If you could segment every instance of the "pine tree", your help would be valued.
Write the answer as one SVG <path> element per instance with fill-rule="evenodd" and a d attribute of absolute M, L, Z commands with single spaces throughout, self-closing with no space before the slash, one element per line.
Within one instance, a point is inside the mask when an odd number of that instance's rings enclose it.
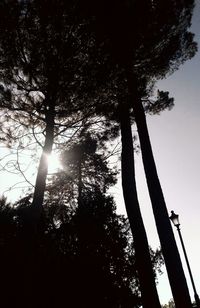
<path fill-rule="evenodd" d="M 126 109 L 133 109 L 134 118 L 137 124 L 146 176 L 158 231 L 168 272 L 170 282 L 175 302 L 178 307 L 190 307 L 191 303 L 187 286 L 180 259 L 169 221 L 166 207 L 157 174 L 150 144 L 141 97 L 149 82 L 153 79 L 165 76 L 166 73 L 174 71 L 186 60 L 191 58 L 195 53 L 196 49 L 196 45 L 193 41 L 193 34 L 187 31 L 191 23 L 191 18 L 194 2 L 192 1 L 166 1 L 162 3 L 159 1 L 143 1 L 138 1 L 110 2 L 109 5 L 101 1 L 94 7 L 90 1 L 89 2 L 87 14 L 93 13 L 96 17 L 96 33 L 100 40 L 102 40 L 114 60 L 113 61 L 124 73 L 124 77 L 127 83 L 128 91 L 128 101 L 122 102 L 120 112 L 124 109 L 123 115 L 127 116 L 122 120 L 126 123 L 130 123 L 129 114 Z M 147 293 L 144 297 L 144 306 L 148 307 Z M 176 257 L 174 258 L 171 253 L 175 251 Z M 135 220 L 141 220 L 136 215 Z M 174 259 L 177 265 L 174 266 Z M 176 268 L 176 275 L 173 269 Z"/>
<path fill-rule="evenodd" d="M 46 197 L 44 206 L 45 215 L 34 245 L 28 253 L 21 237 L 21 213 L 20 208 L 29 206 L 29 197 L 25 198 L 16 203 L 14 213 L 10 207 L 11 215 L 6 224 L 13 224 L 14 230 L 3 247 L 5 256 L 2 260 L 5 266 L 7 261 L 11 259 L 5 254 L 12 250 L 12 255 L 18 252 L 7 275 L 8 281 L 11 279 L 18 283 L 11 284 L 9 289 L 3 293 L 12 292 L 15 296 L 6 301 L 12 306 L 12 298 L 15 304 L 20 303 L 21 307 L 33 306 L 42 307 L 58 307 L 65 303 L 74 307 L 79 307 L 81 297 L 81 305 L 89 307 L 137 307 L 141 306 L 140 289 L 134 253 L 135 247 L 130 232 L 130 228 L 126 218 L 116 214 L 116 209 L 113 199 L 107 192 L 110 186 L 115 183 L 115 173 L 110 171 L 103 154 L 99 150 L 100 143 L 88 134 L 83 135 L 79 144 L 75 143 L 70 149 L 64 152 L 62 161 L 66 171 L 53 177 L 49 193 Z M 61 187 L 59 183 L 63 183 L 62 188 L 74 201 L 74 207 L 70 208 L 70 200 L 59 200 Z M 160 253 L 151 251 L 154 268 L 154 275 L 156 275 L 156 268 L 160 263 Z M 8 207 L 3 200 L 1 215 Z M 74 186 L 69 183 L 73 180 Z M 81 178 L 79 173 L 81 167 Z M 23 228 L 23 232 L 27 230 Z"/>
<path fill-rule="evenodd" d="M 50 3 L 46 1 L 21 1 L 11 2 L 6 0 L 1 2 L 1 76 L 0 93 L 1 101 L 0 105 L 4 122 L 1 131 L 1 139 L 9 143 L 18 142 L 20 146 L 26 146 L 30 141 L 23 136 L 31 135 L 43 150 L 39 163 L 32 203 L 29 209 L 28 219 L 37 222 L 41 215 L 48 168 L 47 157 L 51 152 L 55 140 L 67 138 L 66 130 L 70 136 L 77 130 L 83 119 L 93 115 L 93 99 L 94 95 L 91 91 L 90 78 L 87 71 L 88 66 L 95 66 L 97 61 L 89 58 L 88 53 L 92 53 L 94 44 L 91 36 L 87 37 L 87 20 L 79 19 L 75 1 L 69 4 L 64 1 L 55 1 Z M 87 110 L 84 108 L 87 100 Z M 25 138 L 25 145 L 22 144 Z"/>

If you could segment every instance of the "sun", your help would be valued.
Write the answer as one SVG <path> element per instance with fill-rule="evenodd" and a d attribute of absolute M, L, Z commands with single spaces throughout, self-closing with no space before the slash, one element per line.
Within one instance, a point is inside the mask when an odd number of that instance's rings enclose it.
<path fill-rule="evenodd" d="M 63 169 L 63 167 L 59 158 L 59 155 L 57 154 L 49 154 L 51 155 L 47 155 L 48 167 L 48 173 L 50 174 L 58 172 L 61 169 Z"/>

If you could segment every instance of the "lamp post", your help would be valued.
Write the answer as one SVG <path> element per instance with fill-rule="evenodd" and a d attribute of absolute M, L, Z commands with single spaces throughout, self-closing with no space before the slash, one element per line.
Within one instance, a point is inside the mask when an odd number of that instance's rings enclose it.
<path fill-rule="evenodd" d="M 181 243 L 185 258 L 189 273 L 193 289 L 194 293 L 195 303 L 196 301 L 196 307 L 199 308 L 200 308 L 200 300 L 198 295 L 196 289 L 193 278 L 191 270 L 188 259 L 185 248 L 182 236 L 180 229 L 179 215 L 175 214 L 174 211 L 171 211 L 171 216 L 169 217 L 172 222 L 177 229 Z"/>

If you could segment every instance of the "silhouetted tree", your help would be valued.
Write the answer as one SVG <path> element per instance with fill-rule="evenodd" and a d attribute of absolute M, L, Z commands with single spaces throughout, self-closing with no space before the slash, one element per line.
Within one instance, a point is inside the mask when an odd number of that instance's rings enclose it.
<path fill-rule="evenodd" d="M 65 193 L 65 186 L 66 188 L 66 192 L 71 189 L 74 193 L 70 195 L 71 199 L 76 200 L 75 203 L 78 204 L 78 213 L 85 211 L 85 203 L 87 203 L 88 197 L 90 202 L 99 195 L 99 196 L 107 190 L 108 186 L 114 183 L 112 179 L 112 175 L 109 171 L 104 160 L 102 155 L 96 154 L 97 141 L 91 138 L 87 133 L 82 140 L 80 144 L 74 146 L 69 150 L 64 153 L 62 161 L 65 170 L 60 176 L 58 173 L 58 179 L 54 183 L 55 187 L 53 190 L 53 199 L 56 195 L 55 188 L 59 186 L 63 188 Z M 138 247 L 134 244 L 138 251 L 139 250 L 141 254 L 143 253 L 143 262 L 148 262 L 144 255 L 144 246 L 148 242 L 141 242 L 137 243 Z M 134 226 L 134 232 L 138 232 L 137 230 L 141 227 L 135 222 L 131 221 Z M 90 235 L 91 230 L 86 227 L 88 223 L 83 220 L 84 228 L 89 231 L 86 233 Z M 147 264 L 151 270 L 152 265 L 151 264 Z M 140 268 L 140 271 L 146 269 L 145 265 L 144 268 Z M 136 191 L 133 197 L 137 197 Z M 96 209 L 94 213 L 98 213 L 98 209 Z M 136 268 L 138 271 L 138 265 L 136 262 Z M 84 234 L 83 229 L 80 234 Z M 144 271 L 143 273 L 144 277 L 146 274 Z M 94 237 L 94 232 L 91 233 Z M 92 198 L 91 192 L 94 196 Z M 152 291 L 150 287 L 149 292 Z M 60 192 L 56 194 L 60 195 Z M 93 205 L 94 209 L 96 207 Z M 85 241 L 84 246 L 85 248 Z M 153 278 L 154 280 L 154 273 Z M 132 192 L 132 186 L 131 189 Z"/>
<path fill-rule="evenodd" d="M 96 33 L 100 40 L 104 41 L 109 51 L 124 73 L 124 77 L 127 82 L 129 96 L 127 103 L 121 105 L 120 113 L 124 107 L 123 120 L 124 123 L 129 123 L 129 112 L 126 110 L 133 108 L 134 117 L 137 125 L 140 141 L 145 171 L 158 231 L 164 255 L 170 282 L 177 307 L 191 307 L 189 294 L 179 255 L 169 221 L 166 207 L 157 174 L 151 148 L 141 99 L 149 81 L 153 78 L 163 77 L 168 72 L 172 72 L 179 67 L 180 64 L 194 55 L 196 50 L 196 45 L 193 41 L 193 35 L 187 31 L 191 23 L 191 18 L 194 2 L 192 1 L 166 1 L 162 3 L 159 1 L 138 1 L 110 2 L 109 5 L 101 0 L 94 8 L 89 0 L 88 13 L 92 12 L 96 17 Z M 146 298 L 146 302 L 144 305 L 148 307 L 148 300 L 144 295 L 144 302 Z M 174 251 L 176 251 L 176 256 L 174 259 Z M 176 273 L 173 271 L 176 267 Z M 127 149 L 131 149 L 130 145 Z M 137 201 L 135 205 L 137 208 Z"/>
<path fill-rule="evenodd" d="M 117 267 L 110 262 L 110 252 L 111 246 L 115 252 L 115 240 L 119 245 L 123 237 L 117 239 L 118 235 L 114 221 L 113 203 L 111 198 L 104 195 L 109 187 L 115 183 L 114 176 L 115 174 L 109 170 L 103 153 L 98 153 L 98 149 L 99 143 L 86 132 L 82 137 L 79 144 L 73 145 L 71 149 L 65 151 L 62 156 L 62 160 L 64 171 L 60 180 L 58 173 L 58 180 L 54 179 L 54 183 L 55 187 L 62 187 L 66 193 L 68 189 L 72 191 L 71 198 L 75 200 L 73 208 L 77 208 L 76 213 L 71 220 L 75 222 L 75 233 L 77 237 L 76 242 L 79 248 L 81 268 L 79 270 L 83 277 L 83 281 L 81 285 L 81 293 L 86 300 L 88 305 L 110 307 L 118 304 L 126 307 L 134 304 L 122 284 L 122 281 L 127 281 L 123 273 L 126 267 L 118 266 L 123 269 L 122 273 L 118 272 Z M 135 261 L 132 259 L 133 253 L 130 248 L 129 252 L 131 257 L 129 265 L 138 272 L 138 266 L 134 267 Z M 117 252 L 113 255 L 117 263 L 123 261 L 123 256 L 119 257 Z M 125 220 L 121 220 L 123 230 L 128 229 Z M 102 264 L 105 257 L 108 262 L 109 268 Z M 119 279 L 119 283 L 114 282 L 111 274 L 115 274 L 115 279 Z M 112 225 L 106 227 L 107 218 Z M 91 298 L 88 302 L 88 286 Z M 130 274 L 129 283 L 134 276 L 132 271 L 132 275 Z M 74 185 L 67 186 L 68 182 L 73 182 Z M 92 270 L 91 275 L 88 271 L 88 266 Z M 54 188 L 53 197 L 55 199 L 56 193 Z M 86 284 L 85 277 L 90 280 Z M 98 277 L 97 282 L 94 277 Z M 85 282 L 86 290 L 83 286 Z M 107 233 L 108 231 L 109 237 L 107 238 Z M 69 206 L 67 202 L 65 206 Z"/>
<path fill-rule="evenodd" d="M 32 220 L 37 220 L 41 212 L 47 172 L 47 165 L 46 154 L 50 153 L 53 145 L 56 116 L 60 116 L 65 114 L 63 100 L 71 94 L 69 101 L 73 100 L 70 106 L 74 106 L 74 92 L 69 91 L 70 87 L 65 85 L 65 91 L 62 86 L 65 80 L 74 86 L 74 82 L 78 83 L 79 91 L 85 87 L 80 87 L 79 76 L 77 72 L 77 62 L 74 67 L 74 58 L 83 60 L 80 53 L 77 54 L 77 45 L 82 47 L 83 41 L 76 41 L 78 31 L 79 39 L 82 33 L 80 29 L 80 24 L 76 24 L 72 36 L 69 30 L 74 26 L 73 21 L 69 24 L 62 23 L 63 11 L 66 12 L 62 2 L 58 2 L 61 6 L 52 5 L 46 11 L 46 3 L 42 6 L 38 1 L 22 3 L 22 8 L 19 3 L 14 6 L 11 26 L 4 26 L 7 30 L 6 34 L 2 36 L 2 43 L 4 59 L 3 67 L 5 72 L 9 72 L 9 75 L 4 74 L 4 78 L 1 90 L 4 100 L 1 106 L 15 112 L 15 119 L 23 123 L 22 111 L 31 113 L 31 117 L 35 119 L 34 124 L 38 124 L 38 120 L 44 121 L 44 127 L 46 135 L 36 181 L 35 191 L 31 207 L 34 211 L 29 214 Z M 149 289 L 154 285 L 152 277 L 149 284 L 144 274 L 149 272 L 150 257 L 148 256 L 148 246 L 146 242 L 146 253 L 141 249 L 140 257 L 137 258 L 142 263 L 139 267 L 141 270 L 141 278 L 148 287 L 143 289 L 149 290 L 149 295 L 154 294 Z M 145 242 L 147 240 L 143 231 L 143 241 L 142 236 L 138 237 L 138 247 L 140 247 L 139 241 Z M 10 2 L 4 9 L 4 15 L 10 14 L 8 10 Z M 67 114 L 72 116 L 68 105 Z M 81 110 L 80 102 L 77 110 Z M 141 257 L 145 255 L 149 257 L 145 259 Z M 69 81 L 69 70 L 71 73 Z M 70 36 L 66 38 L 66 33 Z M 8 136 L 11 131 L 7 131 Z M 4 16 L 5 25 L 7 24 Z M 140 226 L 143 225 L 141 220 Z M 76 95 L 76 103 L 78 102 Z M 148 258 L 149 262 L 145 262 Z"/>
<path fill-rule="evenodd" d="M 60 112 L 60 105 L 64 103 L 66 99 L 63 89 L 63 76 L 67 80 L 66 74 L 69 69 L 66 62 L 70 59 L 72 62 L 77 55 L 74 48 L 74 57 L 71 56 L 72 48 L 71 36 L 68 32 L 71 24 L 63 24 L 63 19 L 59 18 L 63 15 L 63 7 L 60 1 L 60 8 L 52 3 L 47 6 L 36 1 L 16 2 L 3 1 L 1 4 L 2 10 L 2 17 L 1 24 L 4 32 L 1 36 L 2 64 L 2 75 L 1 94 L 2 98 L 1 107 L 9 111 L 4 116 L 9 121 L 9 115 L 11 110 L 14 115 L 11 119 L 15 122 L 15 126 L 13 132 L 5 128 L 7 137 L 14 138 L 16 130 L 16 123 L 20 124 L 20 128 L 31 129 L 33 126 L 33 133 L 37 141 L 37 133 L 36 127 L 41 127 L 45 136 L 42 148 L 42 155 L 40 160 L 33 199 L 31 216 L 33 220 L 37 220 L 41 212 L 46 179 L 48 166 L 46 156 L 51 153 L 52 149 L 55 132 L 55 121 Z M 71 100 L 72 95 L 68 95 L 68 99 Z M 73 77 L 75 72 L 70 71 Z M 64 62 L 63 53 L 66 57 Z M 5 21 L 9 18 L 9 23 Z M 67 57 L 66 51 L 69 52 Z"/>
<path fill-rule="evenodd" d="M 51 152 L 55 138 L 61 136 L 67 138 L 64 134 L 67 130 L 71 132 L 75 125 L 74 131 L 82 120 L 93 113 L 92 106 L 94 102 L 90 99 L 93 95 L 90 86 L 90 79 L 87 72 L 87 68 L 91 61 L 95 72 L 96 61 L 88 59 L 88 52 L 94 49 L 92 38 L 87 36 L 87 20 L 79 19 L 76 13 L 76 2 L 55 1 L 50 3 L 46 1 L 1 1 L 1 58 L 1 82 L 0 87 L 2 115 L 4 119 L 4 125 L 1 131 L 1 139 L 9 143 L 18 140 L 22 143 L 23 137 L 31 132 L 36 141 L 42 148 L 42 153 L 39 164 L 32 204 L 29 209 L 29 219 L 37 222 L 41 213 L 48 169 L 47 157 Z M 81 112 L 85 105 L 87 99 L 87 111 Z M 85 93 L 91 93 L 87 97 Z"/>
<path fill-rule="evenodd" d="M 175 305 L 173 300 L 171 300 L 167 303 L 169 304 L 162 305 L 162 308 L 175 308 Z"/>
<path fill-rule="evenodd" d="M 37 238 L 28 259 L 20 236 L 21 230 L 21 220 L 19 208 L 29 206 L 29 197 L 22 199 L 15 205 L 15 209 L 11 217 L 16 217 L 13 221 L 18 235 L 14 237 L 16 245 L 14 247 L 12 241 L 8 241 L 7 246 L 11 246 L 15 253 L 20 246 L 19 256 L 14 261 L 11 269 L 15 268 L 14 282 L 19 284 L 14 284 L 15 304 L 19 302 L 22 307 L 35 307 L 60 307 L 64 302 L 75 307 L 80 307 L 80 298 L 82 306 L 93 307 L 141 307 L 140 290 L 137 271 L 135 264 L 134 246 L 130 232 L 129 224 L 125 218 L 116 214 L 116 209 L 112 197 L 106 193 L 110 185 L 115 183 L 115 173 L 109 170 L 103 154 L 98 154 L 97 149 L 98 142 L 87 133 L 83 136 L 79 145 L 75 144 L 68 150 L 64 152 L 62 161 L 65 171 L 60 174 L 62 182 L 58 176 L 53 178 L 49 194 L 45 200 L 45 215 L 40 227 L 41 232 L 37 234 Z M 60 184 L 62 184 L 62 190 L 69 194 L 74 201 L 74 208 L 69 207 L 69 199 L 59 202 Z M 155 276 L 155 270 L 160 264 L 160 252 L 151 252 Z M 8 274 L 9 279 L 13 277 L 11 270 Z M 70 195 L 66 189 L 73 191 Z M 3 210 L 7 208 L 3 202 Z M 10 286 L 9 293 L 14 289 Z M 12 299 L 8 301 L 11 307 Z M 73 180 L 74 186 L 69 183 Z M 81 178 L 79 173 L 81 166 Z"/>
<path fill-rule="evenodd" d="M 161 76 L 170 68 L 174 69 L 184 60 L 193 55 L 194 47 L 192 40 L 192 35 L 186 31 L 190 21 L 192 1 L 183 1 L 180 3 L 177 1 L 169 1 L 162 5 L 159 1 L 115 2 L 106 3 L 106 15 L 105 12 L 105 1 L 95 3 L 95 8 L 92 2 L 88 1 L 83 5 L 84 11 L 89 9 L 89 16 L 96 16 L 89 25 L 98 35 L 98 40 L 103 43 L 103 47 L 107 54 L 111 55 L 109 58 L 112 72 L 122 72 L 125 80 L 126 87 L 128 82 L 128 90 L 126 88 L 125 102 L 119 109 L 123 117 L 119 117 L 121 122 L 121 129 L 127 122 L 126 131 L 122 131 L 122 137 L 128 134 L 127 145 L 127 150 L 132 147 L 128 142 L 132 144 L 130 129 L 129 109 L 134 108 L 134 114 L 140 133 L 140 138 L 142 141 L 141 134 L 145 135 L 139 127 L 138 121 L 142 122 L 137 112 L 138 102 L 141 97 L 140 91 L 145 89 L 150 78 L 156 76 Z M 36 6 L 40 3 L 35 0 L 33 8 L 33 16 L 28 2 L 24 2 L 27 6 L 22 10 L 23 14 L 21 19 L 30 23 L 26 25 L 29 30 L 33 19 L 34 30 L 33 37 L 39 34 L 38 21 L 43 20 L 42 28 L 42 44 L 43 48 L 38 44 L 32 43 L 33 53 L 25 46 L 29 52 L 25 54 L 25 58 L 22 62 L 19 77 L 24 81 L 24 74 L 35 85 L 32 74 L 32 70 L 28 64 L 30 55 L 36 55 L 36 64 L 39 58 L 40 64 L 47 63 L 46 69 L 48 74 L 45 75 L 50 82 L 48 82 L 47 93 L 44 97 L 44 102 L 49 94 L 51 105 L 46 105 L 46 123 L 52 124 L 54 122 L 55 110 L 55 97 L 52 96 L 58 88 L 57 80 L 63 75 L 63 61 L 59 62 L 57 55 L 53 52 L 48 53 L 49 49 L 54 51 L 58 50 L 57 42 L 63 42 L 56 39 L 62 32 L 57 33 L 54 29 L 56 29 L 61 19 L 53 17 L 63 16 L 57 11 L 53 9 L 56 7 L 51 6 L 50 11 L 46 11 L 47 4 Z M 12 70 L 16 69 L 15 65 L 9 65 L 16 58 L 12 56 L 18 54 L 15 49 L 16 35 L 15 26 L 19 24 L 19 8 L 16 2 L 17 9 L 12 16 L 11 29 L 7 27 L 2 41 L 6 47 L 11 46 L 10 48 L 1 47 L 4 51 L 4 58 L 3 65 L 5 72 L 12 72 L 9 74 L 4 74 L 4 79 L 1 89 L 6 102 L 10 100 L 10 89 L 5 89 L 6 76 L 13 76 Z M 147 261 L 147 271 L 140 271 L 140 276 L 145 305 L 159 306 L 155 288 L 151 273 Z M 47 167 L 42 170 L 42 167 L 46 165 L 44 158 L 39 169 L 42 173 L 38 178 L 38 185 L 36 184 L 39 194 L 35 193 L 33 203 L 41 208 L 44 192 Z M 146 242 L 146 238 L 140 213 L 137 209 L 135 213 L 135 218 L 140 224 L 140 232 L 141 239 L 134 234 L 138 242 L 142 239 Z M 126 200 L 130 200 L 127 194 L 129 190 L 128 185 L 133 184 L 134 186 L 134 181 L 127 183 L 129 176 L 128 169 L 124 168 L 124 193 Z M 50 133 L 47 140 L 47 151 L 51 150 L 53 133 L 52 125 L 49 125 L 49 130 L 45 130 Z M 53 37 L 53 43 L 48 41 L 48 34 L 56 33 Z M 136 208 L 138 209 L 138 204 L 137 197 L 133 196 Z M 42 57 L 40 52 L 45 47 L 45 57 Z M 146 280 L 142 273 L 150 273 Z M 131 213 L 130 204 L 126 203 L 129 213 Z M 78 46 L 86 40 L 81 41 L 79 36 L 78 42 Z M 148 292 L 148 287 L 153 286 L 152 292 Z M 157 215 L 155 210 L 155 215 L 158 221 L 161 214 Z M 29 35 L 22 36 L 26 42 Z M 54 81 L 55 75 L 52 73 L 57 70 L 58 73 Z M 137 261 L 142 263 L 142 258 L 140 259 L 138 254 Z M 58 3 L 62 5 L 58 8 L 63 8 L 63 1 Z M 171 283 L 173 286 L 173 275 L 171 275 Z M 134 105 L 130 99 L 134 97 Z M 165 245 L 164 237 L 162 243 L 162 245 Z M 148 253 L 146 250 L 146 255 L 149 261 Z M 132 231 L 134 229 L 132 222 L 131 224 Z M 164 217 L 166 222 L 166 209 Z M 122 162 L 125 157 L 123 152 Z M 184 298 L 179 301 L 184 303 Z M 134 176 L 134 169 L 132 168 L 132 173 Z M 50 22 L 52 16 L 53 24 Z M 7 24 L 5 18 L 2 20 Z M 177 294 L 177 305 L 179 300 Z M 61 84 L 64 84 L 62 77 Z M 135 165 L 132 160 L 132 167 Z M 14 44 L 7 44 L 12 42 L 13 40 Z M 43 181 L 39 185 L 39 180 Z M 101 67 L 107 67 L 103 64 Z M 11 67 L 11 70 L 5 71 Z M 74 103 L 72 110 L 74 112 Z M 5 37 L 8 32 L 9 36 Z M 31 17 L 29 20 L 29 12 Z M 37 66 L 33 60 L 35 67 Z M 72 113 L 68 111 L 68 115 Z M 36 15 L 36 18 L 31 18 Z M 132 28 L 135 31 L 131 32 Z M 142 265 L 137 268 L 142 268 Z M 66 80 L 73 80 L 69 78 Z M 8 52 L 9 58 L 6 52 Z M 147 242 L 145 247 L 147 248 Z"/>
<path fill-rule="evenodd" d="M 66 254 L 69 250 L 68 240 L 69 236 L 74 248 L 74 271 L 72 272 L 75 289 L 71 291 L 73 295 L 74 305 L 78 305 L 79 300 L 74 297 L 78 295 L 82 298 L 82 304 L 91 307 L 117 307 L 121 305 L 125 307 L 137 306 L 140 304 L 140 300 L 136 270 L 134 263 L 134 253 L 128 245 L 127 238 L 125 238 L 122 229 L 125 231 L 127 226 L 125 220 L 116 216 L 112 198 L 104 196 L 97 192 L 92 194 L 88 193 L 82 200 L 81 206 L 78 207 L 70 223 L 71 227 L 71 234 L 69 234 L 69 225 L 65 223 L 60 226 L 60 232 L 59 236 L 65 237 L 65 242 L 62 242 L 62 249 Z M 129 254 L 125 251 L 129 249 Z"/>
<path fill-rule="evenodd" d="M 92 137 L 90 132 L 83 133 L 70 144 L 68 144 L 60 156 L 60 159 L 63 169 L 54 175 L 47 188 L 49 195 L 53 198 L 58 196 L 62 201 L 64 197 L 66 203 L 70 204 L 71 202 L 73 208 L 73 201 L 82 200 L 82 194 L 86 195 L 87 193 L 92 191 L 95 192 L 97 188 L 101 193 L 105 193 L 110 186 L 116 184 L 116 169 L 110 170 L 108 167 L 108 163 L 106 157 L 107 150 L 106 147 L 99 138 L 98 134 L 94 135 L 92 130 Z M 60 192 L 56 191 L 58 186 L 60 187 Z"/>

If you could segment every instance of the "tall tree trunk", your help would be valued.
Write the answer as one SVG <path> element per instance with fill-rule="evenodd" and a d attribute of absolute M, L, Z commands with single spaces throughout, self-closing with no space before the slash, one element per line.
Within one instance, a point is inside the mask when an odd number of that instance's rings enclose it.
<path fill-rule="evenodd" d="M 83 203 L 82 196 L 83 198 L 82 193 L 83 186 L 82 177 L 82 158 L 81 156 L 78 162 L 78 208 L 80 209 Z"/>
<path fill-rule="evenodd" d="M 160 308 L 160 305 L 155 283 L 155 278 L 153 273 L 148 244 L 147 238 L 141 214 L 137 195 L 135 178 L 134 161 L 134 156 L 132 135 L 129 111 L 128 107 L 124 105 L 124 109 L 120 112 L 121 116 L 121 128 L 122 150 L 121 160 L 122 172 L 122 183 L 124 199 L 132 233 L 134 238 L 135 250 L 136 264 L 138 272 L 140 283 L 142 298 L 143 308 Z"/>
<path fill-rule="evenodd" d="M 141 99 L 137 93 L 137 81 L 132 73 L 133 72 L 128 72 L 128 82 L 129 92 L 131 96 L 133 109 L 138 131 L 141 149 L 144 168 L 149 192 L 156 224 L 159 237 L 165 262 L 170 284 L 176 307 L 177 308 L 191 308 L 191 302 L 187 284 L 182 266 L 180 257 L 175 240 L 163 194 L 158 176 L 154 159 L 147 127 L 146 118 Z"/>
<path fill-rule="evenodd" d="M 46 133 L 45 140 L 40 160 L 36 180 L 35 187 L 32 204 L 31 204 L 30 208 L 30 212 L 29 216 L 31 215 L 30 219 L 34 224 L 38 222 L 41 216 L 42 211 L 43 207 L 43 202 L 46 184 L 46 180 L 48 172 L 48 163 L 47 156 L 51 154 L 53 145 L 54 137 L 54 127 L 55 111 L 55 107 L 54 102 L 50 101 L 49 108 L 47 111 L 46 116 Z"/>

